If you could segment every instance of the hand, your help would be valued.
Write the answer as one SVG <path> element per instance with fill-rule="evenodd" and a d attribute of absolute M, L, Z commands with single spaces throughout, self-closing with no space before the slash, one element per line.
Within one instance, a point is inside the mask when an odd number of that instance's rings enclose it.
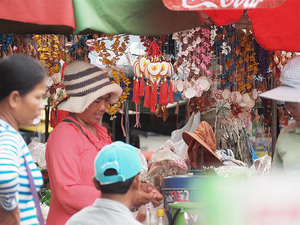
<path fill-rule="evenodd" d="M 160 193 L 153 185 L 149 184 L 143 184 L 142 188 L 144 188 L 146 192 L 147 191 L 151 193 L 152 193 L 152 197 L 151 201 L 156 208 L 160 203 L 160 202 L 163 198 L 163 197 Z"/>
<path fill-rule="evenodd" d="M 20 212 L 18 207 L 12 211 L 5 211 L 0 205 L 0 225 L 20 225 Z"/>
<path fill-rule="evenodd" d="M 154 206 L 158 206 L 160 203 L 159 201 L 163 199 L 163 197 L 159 192 L 159 191 L 154 188 L 153 185 L 145 183 L 141 183 L 141 187 L 139 193 L 139 195 L 134 205 L 136 207 L 149 203 L 150 201 L 152 202 Z"/>

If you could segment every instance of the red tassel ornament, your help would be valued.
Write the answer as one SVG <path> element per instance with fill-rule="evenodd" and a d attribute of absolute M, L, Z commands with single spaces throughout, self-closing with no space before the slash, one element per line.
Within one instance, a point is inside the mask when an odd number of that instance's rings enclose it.
<path fill-rule="evenodd" d="M 147 82 L 146 87 L 146 88 L 144 100 L 144 107 L 149 108 L 151 108 L 151 88 L 149 84 Z"/>
<path fill-rule="evenodd" d="M 160 92 L 159 103 L 160 105 L 167 106 L 168 102 L 168 97 L 167 99 L 168 95 L 167 97 L 168 91 L 167 82 L 165 78 L 163 82 L 163 83 L 160 88 Z"/>
<path fill-rule="evenodd" d="M 174 103 L 173 91 L 173 87 L 171 79 L 170 78 L 169 89 L 169 93 L 168 91 L 169 99 L 169 103 Z"/>
<path fill-rule="evenodd" d="M 145 78 L 141 77 L 140 88 L 140 96 L 144 96 L 145 89 L 144 84 L 144 79 Z"/>
<path fill-rule="evenodd" d="M 135 104 L 140 104 L 140 95 L 139 90 L 140 92 L 139 87 L 139 85 L 138 78 L 134 78 L 133 91 L 133 99 L 132 97 L 133 102 L 137 103 Z"/>
<path fill-rule="evenodd" d="M 153 85 L 151 96 L 151 107 L 150 112 L 155 112 L 156 108 L 157 98 L 157 85 L 156 80 Z"/>

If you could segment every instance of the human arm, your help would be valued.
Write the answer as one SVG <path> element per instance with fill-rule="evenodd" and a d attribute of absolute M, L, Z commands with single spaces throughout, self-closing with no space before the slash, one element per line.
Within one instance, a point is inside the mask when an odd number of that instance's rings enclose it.
<path fill-rule="evenodd" d="M 19 225 L 20 223 L 20 212 L 18 207 L 11 211 L 8 211 L 4 210 L 0 205 L 0 225 Z"/>
<path fill-rule="evenodd" d="M 57 126 L 50 136 L 47 144 L 46 157 L 51 189 L 54 188 L 57 199 L 61 205 L 68 213 L 73 214 L 85 207 L 91 205 L 95 199 L 100 197 L 100 191 L 96 190 L 92 183 L 93 169 L 93 162 L 97 152 L 93 145 L 89 142 L 87 138 L 78 131 L 76 129 L 73 125 L 64 122 L 64 124 Z"/>
<path fill-rule="evenodd" d="M 154 188 L 154 186 L 148 183 L 141 183 L 141 189 L 140 187 L 139 195 L 134 205 L 135 207 L 139 207 L 142 205 L 149 203 L 150 201 L 152 202 L 154 206 L 158 206 L 163 198 L 164 197 L 160 194 L 158 190 Z"/>
<path fill-rule="evenodd" d="M 1 224 L 20 224 L 20 216 L 18 207 L 18 203 L 17 199 L 19 171 L 20 163 L 19 164 L 18 140 L 15 136 L 7 135 L 3 135 L 0 139 L 0 218 Z"/>

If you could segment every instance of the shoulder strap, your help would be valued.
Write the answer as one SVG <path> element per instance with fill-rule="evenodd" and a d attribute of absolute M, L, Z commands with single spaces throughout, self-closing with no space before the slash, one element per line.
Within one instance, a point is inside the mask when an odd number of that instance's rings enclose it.
<path fill-rule="evenodd" d="M 34 181 L 33 175 L 32 174 L 28 163 L 26 157 L 24 153 L 23 155 L 24 161 L 26 168 L 28 176 L 29 183 L 31 192 L 33 197 L 34 202 L 36 207 L 37 215 L 40 225 L 45 225 L 45 224 L 42 212 L 41 210 L 39 198 L 37 194 L 36 187 Z"/>
<path fill-rule="evenodd" d="M 74 124 L 82 133 L 83 135 L 87 137 L 87 139 L 91 142 L 88 136 L 83 130 L 79 124 L 70 119 L 63 119 L 62 122 L 66 122 Z"/>

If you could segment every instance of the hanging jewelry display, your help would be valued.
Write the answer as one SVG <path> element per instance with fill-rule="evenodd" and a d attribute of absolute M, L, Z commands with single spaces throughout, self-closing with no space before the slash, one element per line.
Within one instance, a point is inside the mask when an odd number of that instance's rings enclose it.
<path fill-rule="evenodd" d="M 222 69 L 221 73 L 219 76 L 220 82 L 214 90 L 214 94 L 217 99 L 225 99 L 230 104 L 231 110 L 231 115 L 230 117 L 244 120 L 248 120 L 251 118 L 249 112 L 254 107 L 257 96 L 257 91 L 253 89 L 253 81 L 257 71 L 257 64 L 255 60 L 255 54 L 253 46 L 253 37 L 250 29 L 248 27 L 245 32 L 241 30 L 238 34 L 234 27 L 235 26 L 231 25 L 230 26 L 220 27 L 216 31 L 214 47 L 214 52 Z"/>
<path fill-rule="evenodd" d="M 13 34 L 0 34 L 0 44 L 1 42 L 0 49 L 0 58 L 2 58 L 6 56 L 6 55 L 13 54 L 12 46 L 14 46 L 14 43 Z"/>
<path fill-rule="evenodd" d="M 61 58 L 64 62 L 68 63 L 68 58 L 65 48 L 64 50 L 59 41 L 59 37 L 55 35 L 34 35 L 33 38 L 35 40 L 38 47 L 37 50 L 37 55 L 39 60 L 47 69 L 47 75 L 50 80 L 48 82 L 48 86 L 51 86 L 50 91 L 50 108 L 56 107 L 57 103 L 67 96 L 64 88 L 63 83 L 62 77 L 60 72 L 61 68 L 60 62 Z"/>
<path fill-rule="evenodd" d="M 190 110 L 196 112 L 203 112 L 210 107 L 210 103 L 215 103 L 215 99 L 211 97 L 209 89 L 211 85 L 211 75 L 210 68 L 211 52 L 210 48 L 211 24 L 207 19 L 204 27 L 199 27 L 186 31 L 173 34 L 173 38 L 180 45 L 180 49 L 177 60 L 174 64 L 174 66 L 176 73 L 173 84 L 174 90 L 181 92 L 183 99 L 190 99 Z"/>
<path fill-rule="evenodd" d="M 123 89 L 123 91 L 117 102 L 113 104 L 108 105 L 107 111 L 111 116 L 111 120 L 115 119 L 118 108 L 120 108 L 122 103 L 127 99 L 130 90 L 129 86 L 130 82 L 128 77 L 126 77 L 126 74 L 129 73 L 128 70 L 116 66 L 116 63 L 125 52 L 127 48 L 129 41 L 129 35 L 118 35 L 104 34 L 100 36 L 96 35 L 93 36 L 94 40 L 93 46 L 95 47 L 95 51 L 97 52 L 99 57 L 99 61 L 105 66 L 104 68 L 106 72 L 112 83 L 116 83 L 120 85 Z M 113 42 L 108 49 L 106 45 L 106 41 Z"/>
<path fill-rule="evenodd" d="M 89 62 L 88 56 L 89 52 L 89 48 L 87 44 L 88 35 L 71 35 L 71 41 L 72 45 L 68 48 L 68 51 L 73 60 L 78 60 L 82 61 Z"/>
<path fill-rule="evenodd" d="M 135 75 L 134 80 L 133 96 L 133 100 L 136 104 L 140 104 L 140 97 L 144 96 L 144 107 L 150 108 L 150 112 L 155 112 L 157 117 L 162 117 L 165 122 L 168 116 L 167 103 L 174 103 L 173 96 L 173 86 L 171 81 L 167 82 L 173 74 L 173 67 L 171 63 L 165 60 L 161 52 L 160 48 L 157 44 L 155 40 L 153 40 L 150 45 L 148 49 L 147 54 L 139 59 L 140 60 L 134 62 L 133 67 L 133 71 Z M 146 88 L 143 87 L 146 85 Z"/>

